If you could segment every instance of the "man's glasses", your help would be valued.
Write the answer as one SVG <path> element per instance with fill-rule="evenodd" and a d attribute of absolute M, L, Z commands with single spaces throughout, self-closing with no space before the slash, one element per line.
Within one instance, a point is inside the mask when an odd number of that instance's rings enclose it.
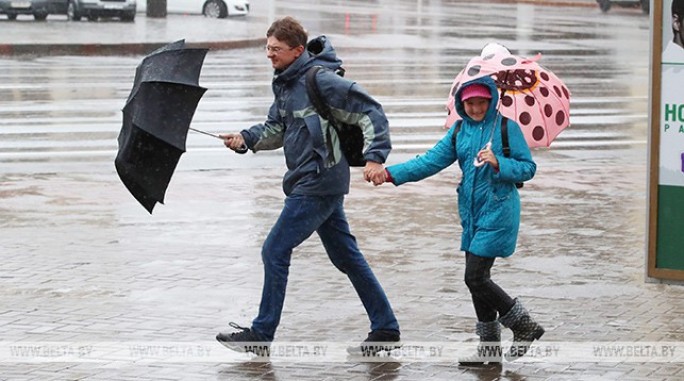
<path fill-rule="evenodd" d="M 290 51 L 296 48 L 294 47 L 290 48 L 286 48 L 275 46 L 270 46 L 266 45 L 265 47 L 264 45 L 264 50 L 269 53 L 278 54 L 284 51 Z"/>

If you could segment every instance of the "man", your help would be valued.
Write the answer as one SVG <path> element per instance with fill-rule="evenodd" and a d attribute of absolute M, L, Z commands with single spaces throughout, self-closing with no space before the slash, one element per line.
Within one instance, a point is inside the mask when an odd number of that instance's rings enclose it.
<path fill-rule="evenodd" d="M 663 63 L 684 63 L 684 0 L 672 0 L 671 11 L 671 19 L 673 35 L 673 39 L 669 41 L 663 53 L 662 60 Z"/>
<path fill-rule="evenodd" d="M 265 123 L 256 125 L 241 132 L 221 135 L 227 147 L 238 152 L 247 149 L 255 151 L 283 148 L 287 169 L 283 179 L 283 189 L 286 197 L 283 209 L 262 247 L 262 257 L 265 275 L 262 296 L 258 315 L 252 322 L 251 329 L 230 324 L 239 331 L 231 333 L 219 333 L 216 338 L 223 345 L 233 350 L 257 353 L 270 345 L 281 317 L 292 251 L 316 231 L 332 263 L 349 278 L 364 306 L 371 322 L 371 330 L 366 339 L 356 350 L 361 353 L 373 355 L 382 350 L 389 350 L 399 346 L 400 335 L 399 326 L 385 293 L 359 249 L 351 232 L 343 209 L 344 195 L 349 192 L 350 168 L 340 149 L 336 131 L 329 123 L 318 116 L 307 95 L 305 74 L 312 66 L 322 66 L 331 70 L 319 70 L 316 79 L 324 100 L 329 104 L 332 114 L 341 122 L 355 125 L 362 129 L 365 137 L 364 156 L 367 162 L 363 172 L 365 180 L 378 185 L 386 180 L 383 165 L 391 149 L 388 122 L 381 106 L 358 85 L 333 73 L 341 64 L 328 40 L 323 36 L 314 39 L 307 45 L 308 36 L 301 24 L 290 16 L 274 21 L 267 33 L 266 52 L 274 70 L 272 83 L 275 99 L 271 106 Z"/>

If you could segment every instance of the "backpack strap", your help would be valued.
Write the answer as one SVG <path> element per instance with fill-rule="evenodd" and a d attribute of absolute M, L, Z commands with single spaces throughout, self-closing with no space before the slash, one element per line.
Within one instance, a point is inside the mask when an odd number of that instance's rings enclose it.
<path fill-rule="evenodd" d="M 502 116 L 501 132 L 502 136 L 501 135 L 502 143 L 502 150 L 505 157 L 510 157 L 510 148 L 508 136 L 507 126 L 508 118 L 504 116 Z M 516 188 L 522 188 L 524 184 L 521 182 L 515 184 Z"/>
<path fill-rule="evenodd" d="M 324 101 L 317 83 L 316 76 L 320 69 L 325 69 L 321 66 L 314 66 L 307 70 L 305 77 L 305 81 L 308 97 L 317 113 L 331 125 L 339 135 L 340 131 L 332 115 L 329 105 Z M 334 158 L 332 142 L 332 139 L 329 128 L 327 131 L 327 145 L 328 155 L 327 159 L 329 165 L 334 162 Z"/>
<path fill-rule="evenodd" d="M 321 66 L 314 66 L 306 71 L 305 78 L 307 93 L 309 98 L 316 111 L 322 118 L 327 120 L 337 129 L 332 120 L 329 106 L 323 101 L 319 88 L 317 84 L 316 75 L 322 68 Z"/>
<path fill-rule="evenodd" d="M 305 76 L 305 80 L 308 96 L 316 112 L 331 125 L 339 134 L 340 130 L 331 112 L 329 105 L 324 101 L 316 80 L 316 75 L 321 69 L 325 69 L 321 66 L 314 66 L 307 70 Z M 344 69 L 340 68 L 341 72 L 337 75 L 344 76 Z"/>
<path fill-rule="evenodd" d="M 462 120 L 458 120 L 456 123 L 456 125 L 454 131 L 452 135 L 452 144 L 454 147 L 454 149 L 456 149 L 457 137 L 457 135 L 460 130 L 462 122 Z"/>
<path fill-rule="evenodd" d="M 507 124 L 508 118 L 504 116 L 502 116 L 501 132 L 502 146 L 503 153 L 505 157 L 510 157 L 510 149 L 508 137 Z"/>

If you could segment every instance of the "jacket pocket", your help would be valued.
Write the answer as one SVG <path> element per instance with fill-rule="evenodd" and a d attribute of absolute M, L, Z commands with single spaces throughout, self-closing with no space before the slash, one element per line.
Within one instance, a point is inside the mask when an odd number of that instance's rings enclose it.
<path fill-rule="evenodd" d="M 518 220 L 516 204 L 516 200 L 511 193 L 504 188 L 508 187 L 494 187 L 489 195 L 483 211 L 477 224 L 484 228 L 498 230 L 511 228 L 516 225 Z"/>

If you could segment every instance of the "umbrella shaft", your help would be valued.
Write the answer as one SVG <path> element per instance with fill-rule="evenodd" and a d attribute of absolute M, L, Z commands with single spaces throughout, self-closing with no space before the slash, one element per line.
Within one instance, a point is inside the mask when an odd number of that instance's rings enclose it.
<path fill-rule="evenodd" d="M 189 128 L 189 129 L 199 133 L 214 137 L 218 139 L 224 140 L 222 138 L 217 135 L 200 130 L 190 127 Z"/>

